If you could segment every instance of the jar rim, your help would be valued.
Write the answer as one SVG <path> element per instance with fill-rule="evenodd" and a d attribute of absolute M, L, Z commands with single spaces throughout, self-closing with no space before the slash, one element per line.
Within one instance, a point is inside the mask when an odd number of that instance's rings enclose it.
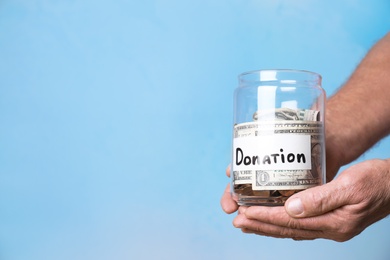
<path fill-rule="evenodd" d="M 297 81 L 316 82 L 321 86 L 322 76 L 318 73 L 306 70 L 292 69 L 261 69 L 259 70 L 255 70 L 249 71 L 239 74 L 238 78 L 240 82 L 254 82 L 258 81 L 262 82 L 281 81 L 289 81 L 289 80 L 297 82 Z"/>

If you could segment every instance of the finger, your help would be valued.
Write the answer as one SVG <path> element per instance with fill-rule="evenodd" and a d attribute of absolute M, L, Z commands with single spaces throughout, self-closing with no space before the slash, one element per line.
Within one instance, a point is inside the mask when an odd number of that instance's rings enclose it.
<path fill-rule="evenodd" d="M 333 230 L 337 224 L 329 221 L 329 217 L 330 213 L 322 215 L 317 217 L 299 218 L 293 218 L 285 211 L 284 207 L 272 207 L 258 206 L 254 206 L 246 209 L 244 213 L 246 218 L 264 223 L 269 224 L 283 228 L 287 228 L 307 230 L 316 231 L 329 230 Z"/>
<path fill-rule="evenodd" d="M 229 164 L 226 169 L 226 174 L 229 178 L 230 177 L 231 169 L 231 164 Z"/>
<path fill-rule="evenodd" d="M 237 203 L 235 202 L 231 196 L 230 189 L 230 184 L 228 184 L 222 196 L 220 203 L 222 208 L 226 213 L 230 214 L 236 211 L 237 211 L 238 207 Z"/>
<path fill-rule="evenodd" d="M 286 238 L 281 236 L 280 235 L 274 234 L 270 234 L 259 231 L 256 231 L 251 229 L 245 228 L 241 228 L 241 231 L 246 234 L 253 234 L 263 236 L 278 238 Z"/>
<path fill-rule="evenodd" d="M 265 236 L 269 236 L 277 238 L 291 238 L 295 239 L 295 238 L 303 240 L 311 240 L 317 238 L 325 238 L 325 233 L 321 231 L 315 230 L 296 229 L 292 228 L 284 227 L 246 218 L 244 214 L 240 214 L 234 219 L 233 224 L 236 227 L 241 229 L 245 233 L 250 233 Z"/>
<path fill-rule="evenodd" d="M 347 192 L 346 188 L 335 180 L 327 184 L 308 189 L 295 194 L 288 199 L 285 204 L 285 209 L 288 214 L 292 217 L 297 218 L 303 218 L 322 215 L 333 210 L 343 206 L 346 202 L 348 192 Z"/>
<path fill-rule="evenodd" d="M 250 229 L 244 228 L 242 228 L 241 231 L 246 234 L 253 234 L 263 236 L 278 238 L 287 238 L 285 237 L 277 234 L 273 234 L 273 235 L 262 232 L 256 231 Z M 289 237 L 292 239 L 297 241 L 306 240 L 313 240 L 319 237 L 316 237 L 311 236 L 309 237 Z"/>

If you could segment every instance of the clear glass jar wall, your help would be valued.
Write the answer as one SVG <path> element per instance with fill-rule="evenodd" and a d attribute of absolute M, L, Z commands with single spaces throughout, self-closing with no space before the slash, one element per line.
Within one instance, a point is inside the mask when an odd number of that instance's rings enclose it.
<path fill-rule="evenodd" d="M 305 189 L 325 183 L 326 170 L 325 165 L 324 121 L 325 115 L 325 92 L 321 87 L 321 76 L 313 72 L 297 70 L 261 70 L 244 73 L 239 76 L 239 85 L 234 94 L 234 113 L 233 142 L 231 172 L 231 191 L 234 199 L 241 205 L 282 205 L 291 195 Z"/>

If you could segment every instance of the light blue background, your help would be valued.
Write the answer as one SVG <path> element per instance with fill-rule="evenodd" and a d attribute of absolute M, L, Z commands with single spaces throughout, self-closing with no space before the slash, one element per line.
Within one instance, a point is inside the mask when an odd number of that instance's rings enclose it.
<path fill-rule="evenodd" d="M 218 201 L 228 180 L 224 169 L 229 164 L 232 120 L 232 96 L 239 72 L 268 68 L 290 68 L 311 70 L 322 74 L 324 87 L 329 95 L 342 85 L 371 46 L 390 29 L 390 2 L 386 0 L 367 1 L 363 0 L 336 1 L 302 0 L 298 1 L 258 0 L 195 1 L 181 0 L 112 1 L 90 0 L 0 0 L 0 259 L 8 260 L 81 259 L 361 259 L 390 259 L 390 219 L 385 219 L 371 226 L 356 238 L 344 243 L 322 240 L 299 242 L 243 234 L 231 225 L 233 217 L 222 213 Z M 361 159 L 389 157 L 390 140 L 386 139 Z"/>

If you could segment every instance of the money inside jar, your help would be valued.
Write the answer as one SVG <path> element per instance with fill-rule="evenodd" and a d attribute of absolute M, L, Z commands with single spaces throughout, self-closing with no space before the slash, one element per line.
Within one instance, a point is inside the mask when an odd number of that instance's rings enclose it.
<path fill-rule="evenodd" d="M 232 168 L 234 192 L 242 198 L 255 196 L 271 203 L 284 203 L 291 195 L 302 190 L 322 184 L 323 150 L 323 124 L 320 120 L 320 111 L 283 108 L 278 108 L 268 111 L 258 111 L 253 114 L 253 121 L 234 125 L 233 161 Z"/>

